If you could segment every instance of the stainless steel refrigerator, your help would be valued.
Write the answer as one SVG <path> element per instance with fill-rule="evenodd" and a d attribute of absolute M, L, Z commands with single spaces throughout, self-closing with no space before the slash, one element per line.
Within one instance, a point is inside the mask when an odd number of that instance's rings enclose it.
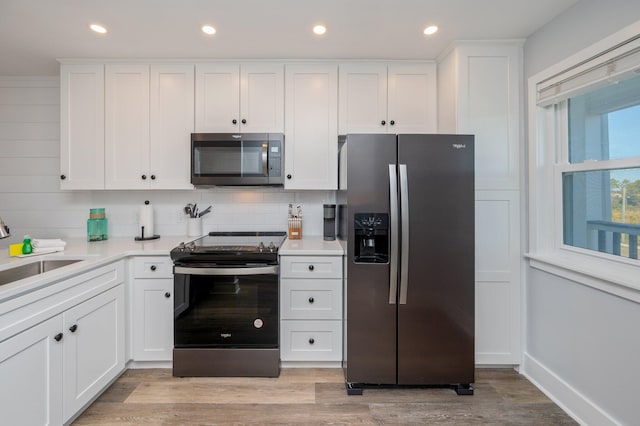
<path fill-rule="evenodd" d="M 410 134 L 406 135 L 350 134 L 343 141 L 340 153 L 341 180 L 339 193 L 341 236 L 347 243 L 345 295 L 344 366 L 348 394 L 360 394 L 366 385 L 450 385 L 460 394 L 473 394 L 474 375 L 474 136 L 468 135 Z"/>

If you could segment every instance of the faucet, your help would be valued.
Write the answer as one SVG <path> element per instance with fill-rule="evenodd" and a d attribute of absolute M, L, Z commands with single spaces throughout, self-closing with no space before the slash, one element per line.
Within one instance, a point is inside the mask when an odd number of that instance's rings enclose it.
<path fill-rule="evenodd" d="M 0 218 L 0 239 L 8 237 L 11 237 L 9 227 L 5 225 L 1 217 Z"/>

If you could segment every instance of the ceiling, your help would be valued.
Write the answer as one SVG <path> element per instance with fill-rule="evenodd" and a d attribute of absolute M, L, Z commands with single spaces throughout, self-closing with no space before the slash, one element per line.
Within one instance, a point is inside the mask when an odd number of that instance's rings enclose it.
<path fill-rule="evenodd" d="M 254 59 L 434 59 L 455 40 L 518 38 L 524 39 L 579 0 L 0 0 L 0 75 L 57 75 L 59 66 L 55 58 L 166 58 L 199 59 L 203 58 Z M 102 23 L 110 31 L 105 35 L 99 35 L 89 30 L 88 25 L 94 22 Z M 326 25 L 327 33 L 320 37 L 313 35 L 311 29 L 317 22 Z M 210 24 L 218 30 L 214 36 L 206 36 L 199 30 L 203 24 Z M 438 25 L 440 29 L 434 36 L 423 36 L 423 29 L 430 24 Z"/>

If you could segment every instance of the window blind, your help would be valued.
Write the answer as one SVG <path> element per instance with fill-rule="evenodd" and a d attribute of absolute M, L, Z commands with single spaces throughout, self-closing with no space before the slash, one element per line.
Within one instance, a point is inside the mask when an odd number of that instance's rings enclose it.
<path fill-rule="evenodd" d="M 598 87 L 616 83 L 623 80 L 640 74 L 640 34 L 632 38 L 571 67 L 537 84 L 537 102 L 538 106 L 544 106 L 564 100 L 571 96 L 575 96 Z"/>

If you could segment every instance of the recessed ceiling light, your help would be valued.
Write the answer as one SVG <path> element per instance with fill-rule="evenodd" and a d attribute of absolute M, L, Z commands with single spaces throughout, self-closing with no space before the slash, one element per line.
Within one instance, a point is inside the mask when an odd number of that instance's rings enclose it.
<path fill-rule="evenodd" d="M 89 26 L 91 30 L 97 33 L 103 34 L 107 33 L 107 29 L 103 26 L 98 24 L 90 24 Z"/>
<path fill-rule="evenodd" d="M 209 25 L 205 25 L 201 27 L 201 29 L 204 33 L 208 35 L 212 35 L 216 34 L 216 29 L 213 27 Z"/>
<path fill-rule="evenodd" d="M 313 32 L 317 35 L 322 35 L 326 33 L 326 27 L 323 25 L 317 25 L 313 27 Z"/>
<path fill-rule="evenodd" d="M 424 35 L 430 35 L 434 34 L 438 31 L 438 27 L 434 25 L 433 25 L 426 27 L 424 30 Z"/>

